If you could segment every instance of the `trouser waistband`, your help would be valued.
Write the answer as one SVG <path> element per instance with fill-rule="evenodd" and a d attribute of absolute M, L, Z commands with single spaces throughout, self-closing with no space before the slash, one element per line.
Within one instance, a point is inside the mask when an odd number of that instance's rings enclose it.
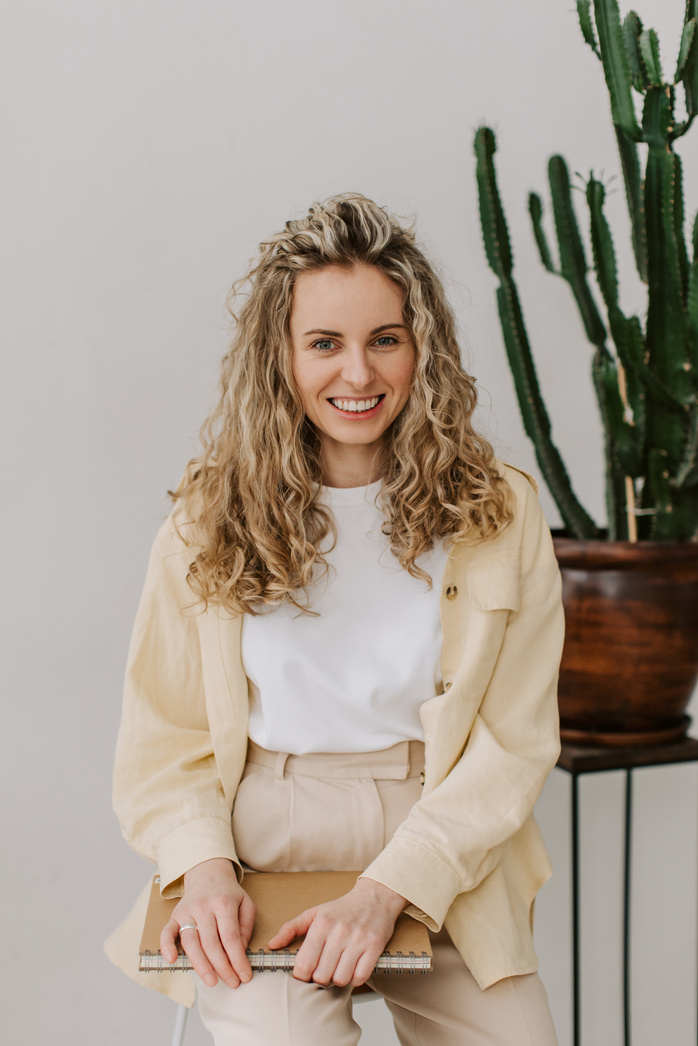
<path fill-rule="evenodd" d="M 246 762 L 273 768 L 279 777 L 285 773 L 322 778 L 366 778 L 403 780 L 420 776 L 424 769 L 424 742 L 415 740 L 404 741 L 384 750 L 362 753 L 312 753 L 301 755 L 268 751 L 249 739 Z"/>

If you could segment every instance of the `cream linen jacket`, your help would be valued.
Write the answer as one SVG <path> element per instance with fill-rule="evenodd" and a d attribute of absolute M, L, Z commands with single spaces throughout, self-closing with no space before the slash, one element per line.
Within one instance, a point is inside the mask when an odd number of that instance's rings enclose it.
<path fill-rule="evenodd" d="M 551 874 L 550 860 L 531 812 L 560 750 L 556 687 L 563 637 L 560 576 L 551 541 L 530 477 L 504 465 L 500 466 L 515 496 L 515 520 L 488 542 L 459 542 L 447 559 L 441 596 L 443 690 L 422 705 L 426 760 L 424 794 L 383 851 L 363 873 L 409 899 L 409 913 L 435 931 L 444 924 L 481 989 L 507 976 L 529 973 L 538 968 L 531 938 L 534 895 Z M 240 653 L 242 619 L 215 608 L 196 613 L 186 577 L 192 552 L 177 537 L 170 518 L 155 540 L 129 653 L 123 715 L 116 755 L 114 802 L 125 838 L 139 853 L 157 864 L 165 896 L 181 895 L 183 872 L 209 858 L 230 858 L 242 876 L 231 831 L 231 812 L 247 753 L 248 690 Z M 191 1006 L 194 988 L 187 974 L 137 973 L 138 949 L 146 899 L 145 890 L 128 918 L 107 940 L 107 955 L 130 976 Z"/>

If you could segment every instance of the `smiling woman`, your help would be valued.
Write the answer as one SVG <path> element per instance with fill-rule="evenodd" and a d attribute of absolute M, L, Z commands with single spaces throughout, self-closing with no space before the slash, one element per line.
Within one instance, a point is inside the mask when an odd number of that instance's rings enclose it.
<path fill-rule="evenodd" d="M 180 898 L 160 940 L 166 962 L 175 959 L 178 937 L 196 972 L 201 1015 L 217 1045 L 353 1046 L 360 1036 L 349 1006 L 352 987 L 368 983 L 387 999 L 402 1045 L 487 1043 L 491 1046 L 554 1046 L 556 1040 L 532 945 L 531 916 L 535 894 L 550 873 L 548 858 L 531 812 L 559 750 L 556 687 L 562 635 L 559 571 L 531 480 L 495 459 L 490 445 L 472 429 L 475 382 L 462 368 L 452 315 L 438 278 L 408 231 L 370 200 L 354 195 L 329 199 L 261 245 L 221 374 L 220 400 L 202 429 L 203 448 L 173 495 L 175 508 L 156 539 L 130 651 L 115 774 L 115 805 L 128 841 L 158 865 L 163 895 Z M 360 870 L 355 887 L 340 899 L 300 912 L 268 942 L 276 949 L 305 934 L 293 973 L 252 974 L 246 950 L 256 915 L 243 878 L 251 870 L 304 870 Z M 427 977 L 373 976 L 374 967 L 401 910 L 428 925 L 435 968 Z M 141 927 L 134 915 L 116 932 L 108 951 L 133 977 Z M 181 981 L 157 987 L 182 997 Z"/>
<path fill-rule="evenodd" d="M 332 488 L 365 485 L 382 474 L 381 451 L 385 434 L 408 401 L 415 364 L 415 347 L 410 333 L 402 321 L 403 295 L 394 282 L 373 266 L 358 264 L 348 268 L 333 266 L 300 275 L 296 281 L 289 327 L 293 349 L 293 373 L 305 414 L 320 435 L 322 471 L 325 483 Z"/>

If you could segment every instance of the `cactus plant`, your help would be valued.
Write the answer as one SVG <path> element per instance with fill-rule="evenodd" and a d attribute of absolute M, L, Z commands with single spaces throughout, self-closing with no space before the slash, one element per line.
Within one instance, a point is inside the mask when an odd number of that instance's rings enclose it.
<path fill-rule="evenodd" d="M 584 39 L 602 64 L 609 95 L 631 223 L 633 252 L 639 277 L 647 286 L 646 320 L 624 314 L 619 303 L 617 266 L 612 235 L 604 213 L 606 186 L 592 173 L 584 185 L 593 268 L 605 315 L 604 320 L 588 280 L 587 255 L 577 219 L 566 161 L 558 154 L 549 160 L 548 175 L 558 250 L 556 264 L 543 228 L 541 197 L 529 194 L 529 214 L 542 265 L 568 282 L 593 351 L 592 376 L 604 431 L 609 540 L 698 540 L 698 216 L 694 223 L 690 253 L 685 241 L 681 161 L 673 145 L 689 129 L 698 111 L 698 0 L 687 0 L 678 63 L 673 82 L 663 78 L 656 32 L 646 28 L 633 10 L 622 21 L 617 0 L 592 0 L 577 0 L 577 10 Z M 475 137 L 480 213 L 487 261 L 499 280 L 497 295 L 500 319 L 526 431 L 534 445 L 538 462 L 568 531 L 580 540 L 604 537 L 575 495 L 565 467 L 552 439 L 550 422 L 540 391 L 513 271 L 512 253 L 494 168 L 495 138 L 489 127 L 481 127 Z M 686 118 L 676 120 L 677 86 L 684 87 Z M 645 169 L 642 173 L 638 144 L 646 146 Z M 634 93 L 643 96 L 640 118 L 635 109 Z"/>

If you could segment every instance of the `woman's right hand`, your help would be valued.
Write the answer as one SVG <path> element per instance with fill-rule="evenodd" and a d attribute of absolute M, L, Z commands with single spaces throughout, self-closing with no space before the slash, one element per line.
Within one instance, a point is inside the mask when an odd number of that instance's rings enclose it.
<path fill-rule="evenodd" d="M 198 975 L 208 986 L 215 986 L 219 978 L 231 988 L 237 988 L 241 981 L 246 983 L 251 979 L 252 973 L 246 950 L 252 931 L 256 914 L 255 905 L 238 882 L 233 864 L 229 859 L 210 859 L 195 866 L 184 874 L 184 893 L 160 936 L 160 950 L 166 962 L 173 963 L 177 955 L 176 941 L 182 927 L 196 926 L 197 930 L 186 928 L 182 931 L 181 944 Z"/>

